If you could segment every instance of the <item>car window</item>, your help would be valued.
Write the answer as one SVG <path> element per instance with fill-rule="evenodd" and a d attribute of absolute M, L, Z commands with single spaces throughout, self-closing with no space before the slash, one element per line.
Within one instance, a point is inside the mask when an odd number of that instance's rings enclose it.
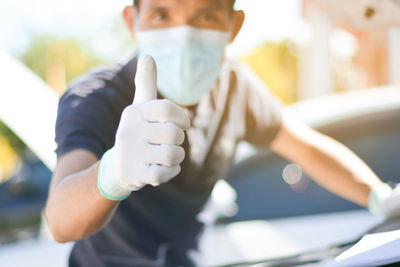
<path fill-rule="evenodd" d="M 4 123 L 0 121 L 0 245 L 32 237 L 37 236 L 40 223 L 41 210 L 43 209 L 47 195 L 51 172 L 9 128 Z"/>

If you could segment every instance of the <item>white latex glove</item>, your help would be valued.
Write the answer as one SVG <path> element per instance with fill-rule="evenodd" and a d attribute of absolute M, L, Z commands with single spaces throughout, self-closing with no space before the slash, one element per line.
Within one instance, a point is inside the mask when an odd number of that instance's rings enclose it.
<path fill-rule="evenodd" d="M 400 184 L 393 189 L 387 184 L 383 184 L 377 187 L 372 190 L 369 196 L 369 210 L 374 214 L 378 216 L 382 217 L 386 220 L 400 216 Z"/>
<path fill-rule="evenodd" d="M 184 130 L 190 129 L 190 120 L 185 110 L 167 99 L 157 100 L 157 74 L 156 65 L 152 56 L 143 56 L 139 58 L 135 80 L 136 90 L 133 104 L 125 108 L 122 114 L 119 126 L 117 130 L 115 143 L 114 147 L 105 153 L 100 163 L 98 179 L 98 187 L 102 194 L 109 199 L 118 201 L 127 198 L 131 192 L 139 189 L 146 185 L 157 186 L 168 181 L 177 175 L 181 170 L 180 165 L 185 155 L 184 149 L 180 146 L 184 140 Z"/>

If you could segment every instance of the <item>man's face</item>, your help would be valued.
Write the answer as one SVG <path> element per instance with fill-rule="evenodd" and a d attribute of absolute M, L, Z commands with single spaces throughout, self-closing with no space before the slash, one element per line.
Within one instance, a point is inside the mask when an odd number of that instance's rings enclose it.
<path fill-rule="evenodd" d="M 232 0 L 140 0 L 140 7 L 127 7 L 124 11 L 125 20 L 133 35 L 138 31 L 165 28 L 187 25 L 199 28 L 208 29 L 231 32 L 233 40 L 243 23 L 244 15 L 242 11 L 234 11 L 232 7 Z"/>
<path fill-rule="evenodd" d="M 240 11 L 233 11 L 232 0 L 141 0 L 137 7 L 130 6 L 125 8 L 123 14 L 127 26 L 136 39 L 138 46 L 138 55 L 151 55 L 157 63 L 157 84 L 159 92 L 165 97 L 183 106 L 189 106 L 198 103 L 203 95 L 212 89 L 219 76 L 224 56 L 225 47 L 229 41 L 233 41 L 240 29 L 244 19 L 244 13 Z M 169 30 L 156 31 L 160 29 L 167 29 Z M 182 28 L 178 26 L 191 26 Z"/>

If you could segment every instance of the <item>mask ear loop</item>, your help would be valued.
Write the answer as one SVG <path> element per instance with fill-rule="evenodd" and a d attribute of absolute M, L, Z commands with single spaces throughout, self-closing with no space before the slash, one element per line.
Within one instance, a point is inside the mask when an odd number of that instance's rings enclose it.
<path fill-rule="evenodd" d="M 139 14 L 138 7 L 135 7 L 134 9 L 134 13 L 135 13 L 133 17 L 132 15 L 132 22 L 131 22 L 133 26 L 134 32 L 138 32 L 139 30 L 139 28 L 138 24 L 140 23 L 137 23 L 139 21 L 136 21 L 136 24 L 135 22 L 135 18 L 140 18 L 139 17 Z M 137 20 L 139 19 L 136 19 Z"/>
<path fill-rule="evenodd" d="M 136 18 L 140 17 L 139 16 L 138 9 L 138 7 L 134 7 L 134 13 L 135 13 L 133 17 L 132 15 L 132 20 L 131 22 L 133 27 L 134 37 L 136 48 L 136 54 L 138 54 L 139 46 L 137 39 L 135 36 L 138 31 L 139 31 L 139 27 L 137 21 L 139 19 L 136 19 L 136 22 L 135 19 Z"/>

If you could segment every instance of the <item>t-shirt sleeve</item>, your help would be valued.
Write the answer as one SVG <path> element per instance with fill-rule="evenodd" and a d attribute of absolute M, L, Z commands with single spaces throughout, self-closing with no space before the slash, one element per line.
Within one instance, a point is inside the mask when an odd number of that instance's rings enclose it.
<path fill-rule="evenodd" d="M 128 104 L 127 97 L 120 93 L 118 89 L 118 84 L 114 81 L 115 71 L 110 70 L 89 74 L 71 85 L 71 86 L 60 99 L 56 124 L 56 136 L 55 138 L 57 145 L 56 153 L 58 158 L 66 153 L 76 149 L 85 149 L 90 151 L 95 154 L 100 159 L 105 151 L 114 146 L 115 134 L 123 108 Z"/>
<path fill-rule="evenodd" d="M 267 86 L 263 83 L 259 77 L 244 64 L 239 64 L 239 68 L 240 77 L 238 80 L 239 85 L 243 91 L 243 96 L 242 101 L 244 101 L 243 105 L 245 112 L 244 116 L 245 118 L 245 130 L 243 139 L 259 148 L 264 148 L 269 146 L 269 145 L 274 139 L 279 131 L 282 120 L 282 103 L 275 96 L 271 94 Z"/>

